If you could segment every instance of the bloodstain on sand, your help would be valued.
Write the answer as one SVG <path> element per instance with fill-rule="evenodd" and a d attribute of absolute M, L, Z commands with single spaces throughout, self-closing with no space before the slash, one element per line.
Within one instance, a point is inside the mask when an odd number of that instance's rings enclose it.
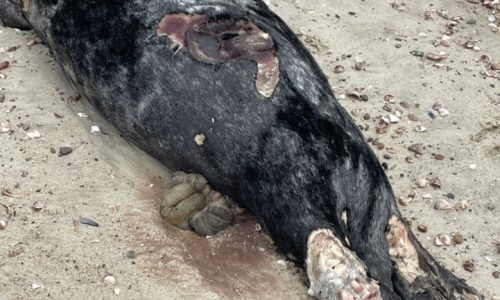
<path fill-rule="evenodd" d="M 139 258 L 143 259 L 148 272 L 161 278 L 168 275 L 168 281 L 181 283 L 183 279 L 182 273 L 184 268 L 190 268 L 196 270 L 201 278 L 202 284 L 224 298 L 234 299 L 251 297 L 255 299 L 270 296 L 270 291 L 277 292 L 282 289 L 287 294 L 296 291 L 295 298 L 300 299 L 307 299 L 305 292 L 307 290 L 304 275 L 299 272 L 297 268 L 279 266 L 276 262 L 275 248 L 271 240 L 266 234 L 255 231 L 256 220 L 254 216 L 246 212 L 236 217 L 232 226 L 224 230 L 215 236 L 207 238 L 199 236 L 190 231 L 183 231 L 166 223 L 159 214 L 160 203 L 169 187 L 165 179 L 156 177 L 148 179 L 148 183 L 137 187 L 138 193 L 137 198 L 142 200 L 145 205 L 145 209 L 158 211 L 147 222 L 151 224 L 146 225 L 143 218 L 141 222 L 144 228 L 133 227 L 134 221 L 142 217 L 135 213 L 126 213 L 128 226 L 135 246 L 143 244 L 137 252 Z"/>

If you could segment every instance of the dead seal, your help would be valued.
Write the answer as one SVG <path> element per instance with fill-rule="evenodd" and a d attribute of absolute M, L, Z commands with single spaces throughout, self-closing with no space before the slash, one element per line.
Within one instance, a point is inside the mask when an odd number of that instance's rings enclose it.
<path fill-rule="evenodd" d="M 481 299 L 476 291 L 437 263 L 416 239 L 397 207 L 392 189 L 382 168 L 354 122 L 336 100 L 324 74 L 312 57 L 286 24 L 260 0 L 211 0 L 95 1 L 31 0 L 22 4 L 14 0 L 15 9 L 1 12 L 0 17 L 8 26 L 24 20 L 40 35 L 77 88 L 85 96 L 130 139 L 177 172 L 172 179 L 171 188 L 161 207 L 161 213 L 171 223 L 183 228 L 194 228 L 199 234 L 214 234 L 229 224 L 232 216 L 230 206 L 223 194 L 252 211 L 281 251 L 292 254 L 306 270 L 310 283 L 310 294 L 325 299 Z M 11 0 L 0 0 L 4 6 Z"/>

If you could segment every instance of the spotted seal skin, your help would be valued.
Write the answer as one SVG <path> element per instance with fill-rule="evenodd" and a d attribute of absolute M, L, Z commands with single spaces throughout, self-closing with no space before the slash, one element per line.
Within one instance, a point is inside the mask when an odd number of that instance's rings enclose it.
<path fill-rule="evenodd" d="M 325 76 L 312 57 L 289 27 L 260 0 L 150 0 L 114 0 L 104 1 L 30 0 L 23 10 L 16 9 L 0 13 L 5 24 L 16 25 L 9 20 L 26 20 L 52 50 L 57 60 L 76 86 L 124 135 L 172 169 L 204 175 L 210 186 L 252 211 L 281 251 L 292 254 L 306 270 L 310 283 L 310 294 L 325 299 L 481 299 L 476 291 L 437 263 L 415 238 L 398 210 L 390 184 L 377 159 L 353 121 L 336 100 Z M 202 186 L 197 190 L 194 183 L 185 196 L 197 194 L 196 205 L 204 206 Z M 259 74 L 267 75 L 265 91 L 259 90 Z M 271 66 L 268 61 L 277 61 L 278 70 L 270 68 L 261 72 L 261 65 Z M 0 0 L 0 8 L 12 3 L 20 5 L 17 1 Z M 162 27 L 161 22 L 170 16 L 171 23 Z M 253 29 L 241 30 L 242 24 L 250 24 Z M 260 51 L 270 51 L 263 60 Z M 179 23 L 178 16 L 188 19 Z"/>

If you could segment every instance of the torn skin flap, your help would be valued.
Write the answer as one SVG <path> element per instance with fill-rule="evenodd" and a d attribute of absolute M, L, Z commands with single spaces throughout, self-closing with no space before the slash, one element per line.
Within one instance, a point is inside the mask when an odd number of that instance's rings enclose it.
<path fill-rule="evenodd" d="M 279 81 L 279 64 L 274 43 L 270 34 L 264 32 L 251 21 L 246 19 L 240 19 L 236 20 L 227 18 L 210 19 L 203 15 L 189 15 L 181 13 L 166 15 L 161 21 L 157 30 L 157 36 L 166 36 L 173 42 L 187 49 L 188 53 L 197 61 L 210 64 L 219 64 L 234 60 L 242 59 L 256 61 L 258 68 L 256 79 L 256 87 L 260 94 L 266 97 L 271 97 Z"/>

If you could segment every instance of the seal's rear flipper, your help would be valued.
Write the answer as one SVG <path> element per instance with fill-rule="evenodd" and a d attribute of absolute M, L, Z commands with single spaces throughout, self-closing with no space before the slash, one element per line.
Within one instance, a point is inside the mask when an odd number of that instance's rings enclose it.
<path fill-rule="evenodd" d="M 165 196 L 161 206 L 160 213 L 166 220 L 170 224 L 186 230 L 191 228 L 197 233 L 204 236 L 213 235 L 227 227 L 231 224 L 233 218 L 233 214 L 229 200 L 219 193 L 211 189 L 206 180 L 202 175 L 192 173 L 176 172 L 171 179 L 170 188 Z"/>
<path fill-rule="evenodd" d="M 9 27 L 17 28 L 23 30 L 28 30 L 33 29 L 29 23 L 26 19 L 23 14 L 23 9 L 28 7 L 29 1 L 27 0 L 2 0 L 0 3 L 0 20 L 3 25 Z"/>
<path fill-rule="evenodd" d="M 391 261 L 395 264 L 394 268 L 397 273 L 394 278 L 394 285 L 412 293 L 412 297 L 422 296 L 422 298 L 437 299 L 477 300 L 484 299 L 476 290 L 467 285 L 465 281 L 457 277 L 450 272 L 439 265 L 422 246 L 408 228 L 406 224 L 400 220 L 397 216 L 392 216 L 389 220 L 386 235 L 387 240 L 389 244 L 389 253 Z"/>

